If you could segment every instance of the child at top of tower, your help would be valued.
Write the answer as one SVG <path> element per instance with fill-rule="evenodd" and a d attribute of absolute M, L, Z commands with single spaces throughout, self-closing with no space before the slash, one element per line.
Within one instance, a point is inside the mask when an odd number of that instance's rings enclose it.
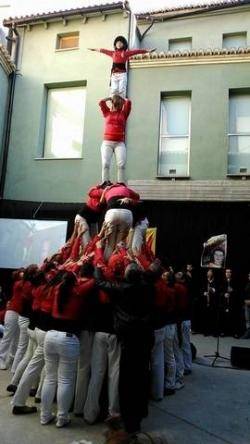
<path fill-rule="evenodd" d="M 121 36 L 117 36 L 114 41 L 114 50 L 108 50 L 103 48 L 97 49 L 93 48 L 89 48 L 89 50 L 94 51 L 98 51 L 111 57 L 112 57 L 113 63 L 111 70 L 111 85 L 110 83 L 111 91 L 111 95 L 119 95 L 124 98 L 126 97 L 127 80 L 127 76 L 126 63 L 129 59 L 131 57 L 137 54 L 143 54 L 155 51 L 154 50 L 144 49 L 138 49 L 128 50 L 128 43 L 125 37 Z"/>

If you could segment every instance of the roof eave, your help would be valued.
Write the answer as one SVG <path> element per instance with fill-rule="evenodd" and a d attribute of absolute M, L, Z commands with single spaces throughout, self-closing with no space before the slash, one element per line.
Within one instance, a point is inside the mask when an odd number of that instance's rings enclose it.
<path fill-rule="evenodd" d="M 70 17 L 79 16 L 85 15 L 97 12 L 104 13 L 120 10 L 124 10 L 123 1 L 118 3 L 94 6 L 85 8 L 77 8 L 66 10 L 56 11 L 43 14 L 32 15 L 24 17 L 12 17 L 3 20 L 3 25 L 6 27 L 11 27 L 14 22 L 16 26 L 21 26 L 35 24 L 46 21 L 52 21 L 58 19 Z"/>
<path fill-rule="evenodd" d="M 220 3 L 212 5 L 206 5 L 198 7 L 196 6 L 185 8 L 177 9 L 171 9 L 163 11 L 156 11 L 149 13 L 140 14 L 136 14 L 136 18 L 138 22 L 142 21 L 146 21 L 154 19 L 155 20 L 167 20 L 170 16 L 171 18 L 180 16 L 185 14 L 190 15 L 196 15 L 202 13 L 222 10 L 242 7 L 250 4 L 250 0 L 241 0 L 241 3 Z"/>
<path fill-rule="evenodd" d="M 0 64 L 8 76 L 9 75 L 16 69 L 16 68 L 14 64 L 11 60 L 9 53 L 8 53 L 6 48 L 1 44 L 0 45 Z"/>

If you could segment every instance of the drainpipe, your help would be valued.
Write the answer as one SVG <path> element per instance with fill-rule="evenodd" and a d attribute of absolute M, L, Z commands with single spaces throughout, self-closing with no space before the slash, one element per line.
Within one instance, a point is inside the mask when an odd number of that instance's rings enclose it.
<path fill-rule="evenodd" d="M 3 199 L 7 168 L 7 164 L 9 149 L 10 135 L 12 115 L 13 108 L 14 94 L 16 78 L 16 71 L 13 71 L 9 76 L 8 94 L 7 99 L 6 111 L 4 127 L 3 140 L 3 147 L 1 167 L 0 190 L 0 199 Z M 7 39 L 8 40 L 7 47 L 10 54 L 12 54 L 13 42 L 15 43 L 14 63 L 17 66 L 19 46 L 19 40 L 20 38 L 15 26 L 14 22 L 11 29 L 9 29 L 9 33 Z M 15 33 L 15 37 L 13 36 Z"/>
<path fill-rule="evenodd" d="M 128 45 L 130 42 L 131 32 L 131 28 L 132 12 L 130 8 L 129 4 L 127 0 L 125 0 L 123 3 L 123 8 L 127 13 L 129 17 L 128 34 L 127 41 L 128 39 Z M 128 89 L 129 81 L 129 63 L 126 65 L 128 66 L 127 71 L 127 87 L 126 96 L 128 97 Z"/>

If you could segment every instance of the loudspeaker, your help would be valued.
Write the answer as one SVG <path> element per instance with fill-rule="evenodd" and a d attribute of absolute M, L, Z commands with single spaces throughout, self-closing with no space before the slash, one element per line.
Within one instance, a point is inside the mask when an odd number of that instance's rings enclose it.
<path fill-rule="evenodd" d="M 231 349 L 231 362 L 232 366 L 238 367 L 244 369 L 250 369 L 250 348 L 232 346 Z"/>

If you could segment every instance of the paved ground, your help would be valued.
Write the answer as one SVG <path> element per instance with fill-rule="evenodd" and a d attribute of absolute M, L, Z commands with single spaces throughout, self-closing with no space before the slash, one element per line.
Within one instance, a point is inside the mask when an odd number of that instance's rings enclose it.
<path fill-rule="evenodd" d="M 204 354 L 213 354 L 216 349 L 216 339 L 196 335 L 191 339 L 198 349 L 198 357 L 197 362 L 194 366 L 192 375 L 186 377 L 185 388 L 178 392 L 174 396 L 165 398 L 161 403 L 150 403 L 150 414 L 143 424 L 144 431 L 163 431 L 171 444 L 250 444 L 250 372 L 220 367 L 213 368 L 210 366 L 211 360 L 204 358 Z M 80 419 L 73 418 L 70 428 L 58 430 L 53 424 L 45 427 L 40 426 L 38 414 L 27 416 L 16 417 L 11 414 L 10 399 L 5 389 L 9 381 L 9 373 L 1 370 L 0 375 L 0 444 L 70 444 L 76 440 L 84 439 L 94 444 L 102 444 L 104 440 L 103 434 L 106 428 L 101 424 L 93 426 L 88 426 Z M 250 340 L 240 341 L 229 338 L 221 339 L 220 351 L 223 356 L 230 356 L 231 345 L 236 345 L 250 347 Z M 230 364 L 222 360 L 218 360 L 215 364 L 224 366 Z"/>

